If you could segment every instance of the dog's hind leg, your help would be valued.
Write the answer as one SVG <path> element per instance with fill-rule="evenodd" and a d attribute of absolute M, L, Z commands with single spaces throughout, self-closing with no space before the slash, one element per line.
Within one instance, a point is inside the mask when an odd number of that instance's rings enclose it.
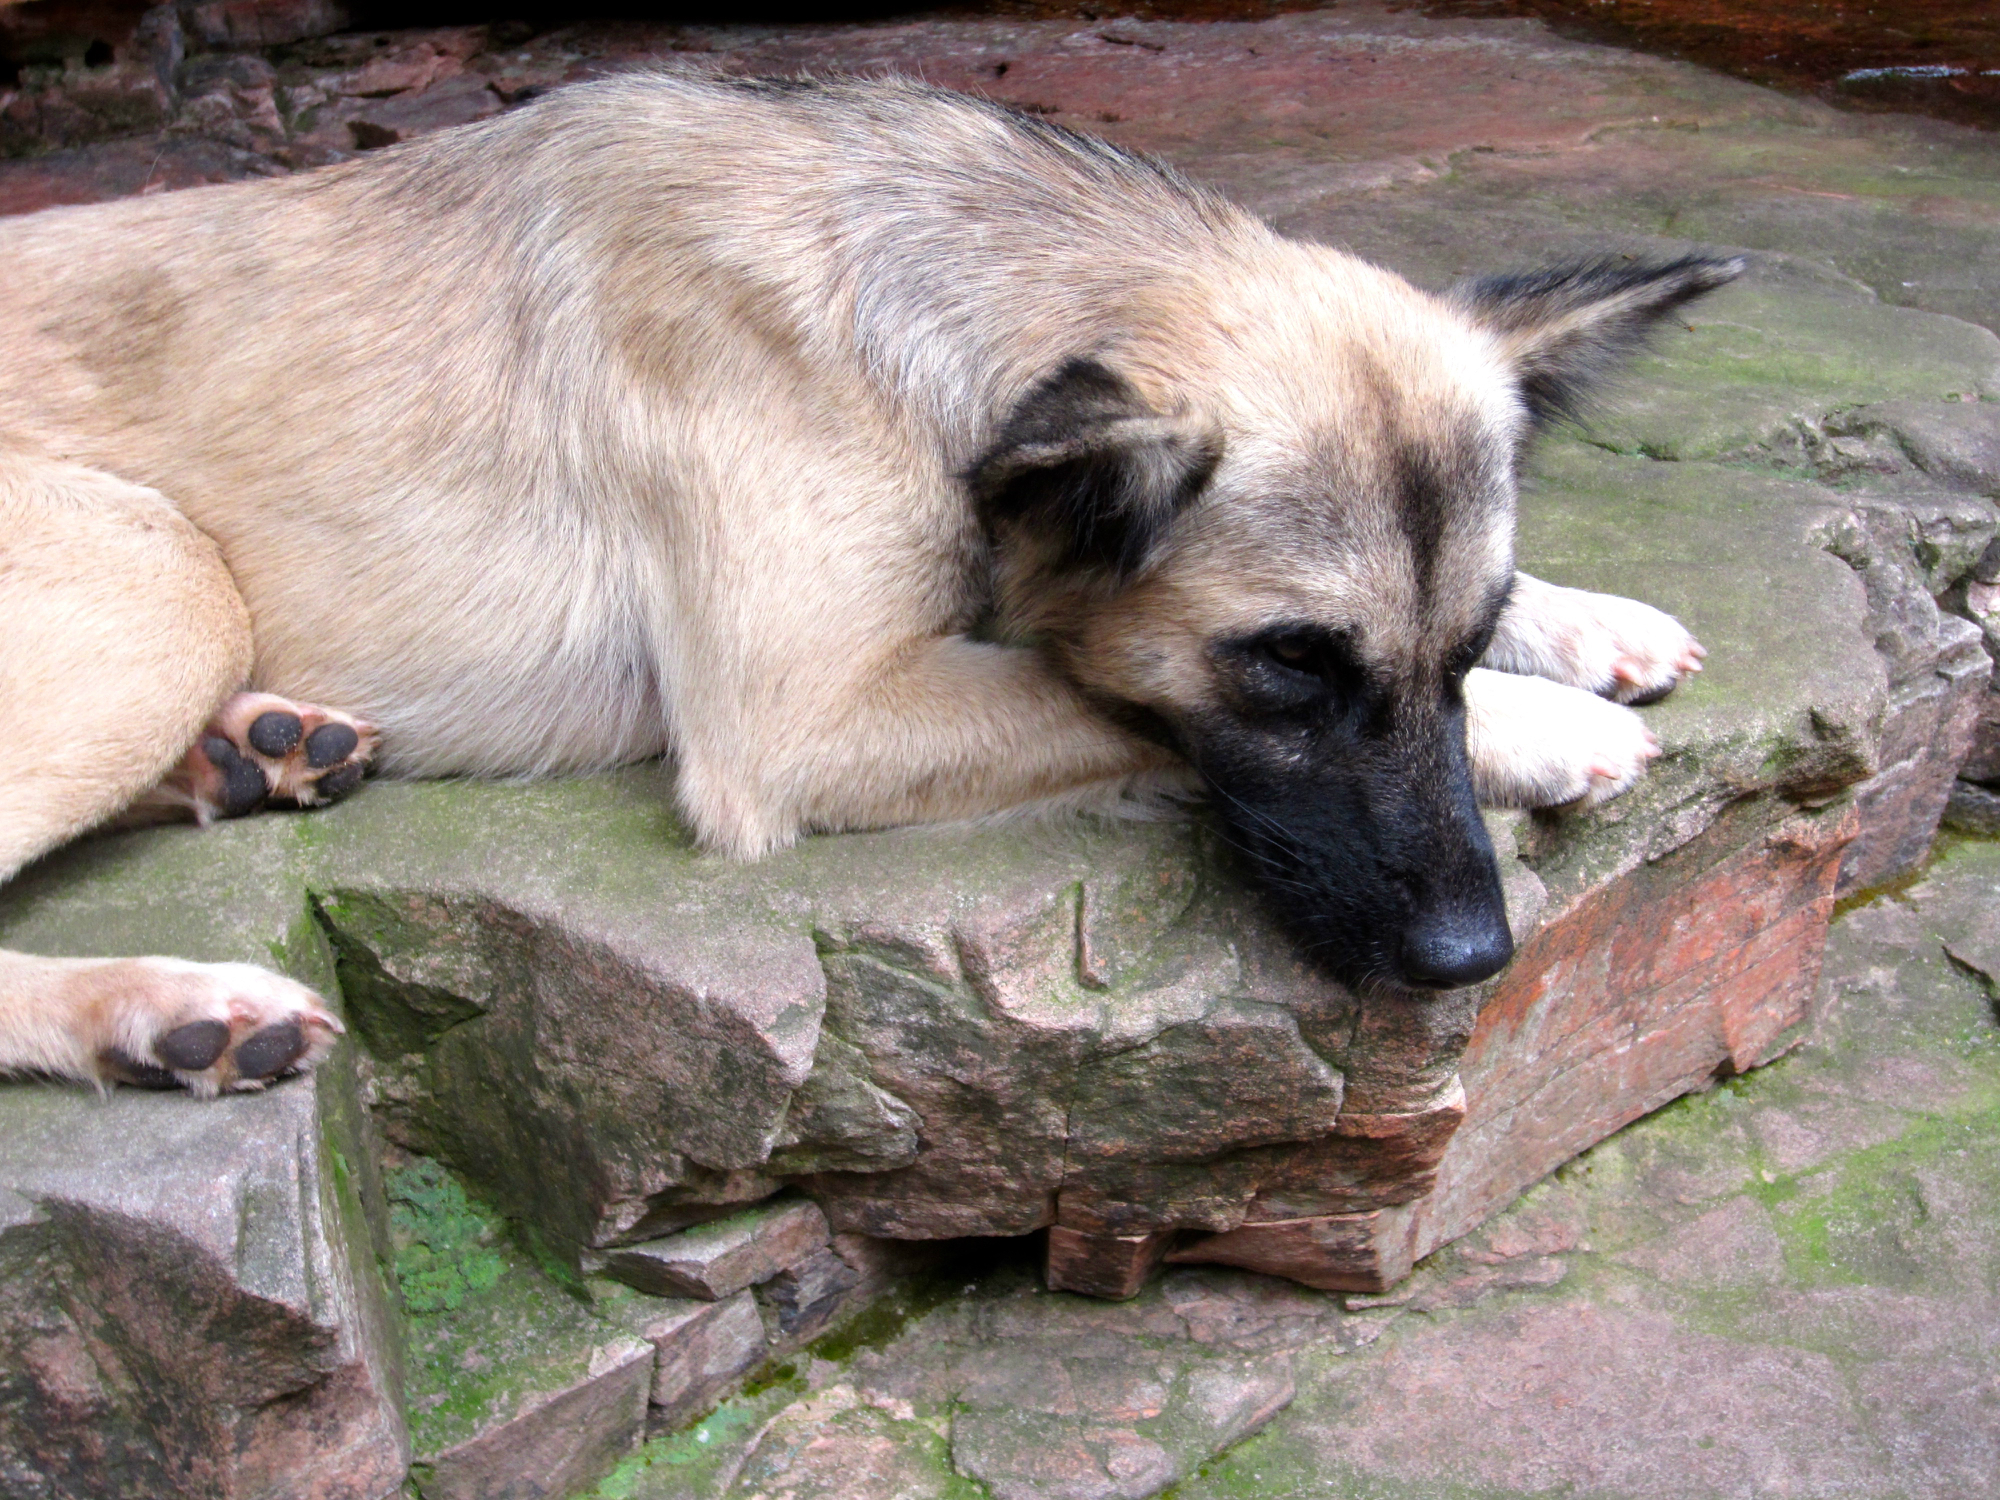
<path fill-rule="evenodd" d="M 114 817 L 169 776 L 251 667 L 248 615 L 216 547 L 157 493 L 18 447 L 0 446 L 0 780 L 0 882 L 43 853 Z M 303 986 L 248 965 L 188 963 L 164 958 L 89 960 L 0 953 L 0 1071 L 35 1070 L 81 1079 L 183 1084 L 201 1092 L 253 1083 L 323 1056 L 340 1025 Z"/>

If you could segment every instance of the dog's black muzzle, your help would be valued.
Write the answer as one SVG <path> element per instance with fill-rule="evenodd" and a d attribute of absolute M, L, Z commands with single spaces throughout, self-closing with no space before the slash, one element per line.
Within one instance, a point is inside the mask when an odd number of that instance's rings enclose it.
<path fill-rule="evenodd" d="M 1272 745 L 1256 736 L 1226 733 L 1203 735 L 1195 754 L 1229 834 L 1269 904 L 1315 966 L 1345 983 L 1440 991 L 1476 983 L 1504 969 L 1514 950 L 1493 850 L 1473 795 L 1462 718 L 1454 712 L 1430 723 L 1375 737 L 1337 736 L 1329 743 Z"/>

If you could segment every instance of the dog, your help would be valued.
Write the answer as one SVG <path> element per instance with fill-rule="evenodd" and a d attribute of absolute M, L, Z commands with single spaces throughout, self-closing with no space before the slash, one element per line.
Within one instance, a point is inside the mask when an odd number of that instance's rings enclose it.
<path fill-rule="evenodd" d="M 1346 253 L 1289 239 L 1160 163 L 988 102 L 894 79 L 775 83 L 655 74 L 577 85 L 511 114 L 311 174 L 35 214 L 0 227 L 0 878 L 94 827 L 177 814 L 207 822 L 280 800 L 311 806 L 353 789 L 367 764 L 396 776 L 559 774 L 671 755 L 683 811 L 707 848 L 754 859 L 804 834 L 1203 793 L 1303 952 L 1336 978 L 1421 992 L 1482 981 L 1513 951 L 1479 805 L 1592 805 L 1629 787 L 1659 747 L 1632 709 L 1701 667 L 1694 637 L 1658 610 L 1517 575 L 1511 549 L 1519 454 L 1662 316 L 1740 273 L 1734 260 L 1599 261 L 1428 294 Z M 0 955 L 0 1068 L 220 1092 L 312 1066 L 341 1027 L 310 990 L 248 965 Z"/>

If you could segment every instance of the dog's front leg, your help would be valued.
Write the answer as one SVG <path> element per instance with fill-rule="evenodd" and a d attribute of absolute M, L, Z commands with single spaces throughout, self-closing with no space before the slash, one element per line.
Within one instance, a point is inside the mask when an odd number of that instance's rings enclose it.
<path fill-rule="evenodd" d="M 1500 671 L 1537 676 L 1629 704 L 1653 702 L 1673 689 L 1682 676 L 1700 671 L 1705 650 L 1677 620 L 1658 609 L 1635 600 L 1549 584 L 1524 573 L 1516 573 L 1512 594 L 1481 665 Z"/>
<path fill-rule="evenodd" d="M 1475 668 L 1466 676 L 1467 739 L 1476 795 L 1482 805 L 1493 807 L 1595 806 L 1630 788 L 1661 747 L 1637 713 L 1591 693 L 1539 677 Z"/>
<path fill-rule="evenodd" d="M 1109 803 L 1125 795 L 1194 789 L 1194 774 L 1177 756 L 1111 723 L 1037 652 L 949 637 L 916 640 L 841 683 L 838 694 L 818 692 L 753 716 L 723 715 L 681 736 L 680 801 L 706 844 L 739 857 L 753 857 L 786 845 L 804 831 L 841 831 L 976 817 L 1034 803 Z"/>

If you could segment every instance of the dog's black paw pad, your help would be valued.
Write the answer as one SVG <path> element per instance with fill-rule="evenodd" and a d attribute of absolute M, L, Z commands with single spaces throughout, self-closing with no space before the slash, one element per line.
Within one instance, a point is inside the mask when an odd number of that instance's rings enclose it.
<path fill-rule="evenodd" d="M 314 783 L 314 788 L 321 800 L 331 800 L 345 795 L 360 784 L 364 775 L 364 767 L 357 761 L 336 767 Z"/>
<path fill-rule="evenodd" d="M 1617 700 L 1628 706 L 1633 707 L 1647 706 L 1658 702 L 1669 696 L 1678 684 L 1678 679 L 1671 679 L 1663 685 L 1641 694 Z"/>
<path fill-rule="evenodd" d="M 260 1080 L 272 1077 L 288 1068 L 305 1053 L 309 1042 L 299 1022 L 287 1020 L 266 1027 L 254 1033 L 238 1046 L 235 1056 L 237 1074 L 243 1079 Z"/>
<path fill-rule="evenodd" d="M 243 754 L 230 740 L 218 735 L 208 735 L 202 739 L 200 747 L 223 780 L 217 810 L 224 818 L 242 816 L 262 806 L 268 795 L 269 788 L 263 771 L 255 762 Z"/>
<path fill-rule="evenodd" d="M 153 1046 L 154 1055 L 167 1067 L 181 1072 L 200 1072 L 212 1066 L 228 1046 L 230 1031 L 228 1024 L 219 1020 L 204 1020 L 185 1024 L 165 1034 Z"/>
<path fill-rule="evenodd" d="M 352 726 L 340 723 L 328 723 L 315 730 L 306 738 L 305 747 L 308 767 L 316 769 L 332 766 L 345 759 L 353 753 L 359 744 L 359 736 Z"/>
<path fill-rule="evenodd" d="M 298 745 L 304 736 L 303 723 L 297 715 L 279 710 L 272 710 L 259 715 L 247 728 L 246 737 L 252 748 L 264 755 L 274 758 L 283 757 Z"/>
<path fill-rule="evenodd" d="M 151 1089 L 173 1089 L 180 1086 L 180 1081 L 167 1069 L 132 1057 L 121 1049 L 109 1048 L 100 1054 L 99 1061 L 106 1075 L 115 1080 L 133 1086 Z"/>

